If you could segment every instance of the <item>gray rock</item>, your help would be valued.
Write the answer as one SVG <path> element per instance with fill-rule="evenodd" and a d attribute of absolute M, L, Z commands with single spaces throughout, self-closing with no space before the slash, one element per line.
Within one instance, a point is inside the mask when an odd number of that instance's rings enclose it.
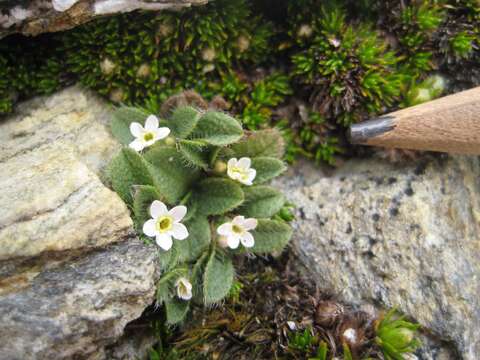
<path fill-rule="evenodd" d="M 110 119 L 109 106 L 76 86 L 47 98 L 38 98 L 19 105 L 17 113 L 0 123 L 0 203 L 0 322 L 0 359 L 108 359 L 107 351 L 122 336 L 125 325 L 138 317 L 154 300 L 155 282 L 159 275 L 156 259 L 156 248 L 146 246 L 135 238 L 128 209 L 116 194 L 101 182 L 102 170 L 119 147 L 105 126 Z"/>
<path fill-rule="evenodd" d="M 0 20 L 0 38 L 1 38 L 13 33 L 21 33 L 27 35 L 37 35 L 41 33 L 60 31 L 69 29 L 91 20 L 96 17 L 103 15 L 109 15 L 134 11 L 135 10 L 165 10 L 170 9 L 174 10 L 189 6 L 206 4 L 209 0 L 34 0 L 30 1 L 7 1 L 3 3 L 0 0 Z"/>
<path fill-rule="evenodd" d="M 328 176 L 306 164 L 300 164 L 281 180 L 281 185 L 291 200 L 298 205 L 293 246 L 303 261 L 314 274 L 319 285 L 323 288 L 341 295 L 347 302 L 373 304 L 380 308 L 397 306 L 402 311 L 419 322 L 437 339 L 447 342 L 461 354 L 443 358 L 476 360 L 480 358 L 480 338 L 478 334 L 480 318 L 480 160 L 475 157 L 451 157 L 446 159 L 423 160 L 419 163 L 400 166 L 388 164 L 375 159 L 350 161 Z M 442 346 L 437 342 L 437 349 L 424 347 L 420 352 L 424 359 L 436 359 Z"/>

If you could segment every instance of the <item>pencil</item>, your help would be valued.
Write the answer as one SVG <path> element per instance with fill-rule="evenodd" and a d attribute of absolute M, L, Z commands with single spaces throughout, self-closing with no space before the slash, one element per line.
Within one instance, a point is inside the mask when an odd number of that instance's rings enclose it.
<path fill-rule="evenodd" d="M 472 89 L 461 92 L 408 108 L 393 112 L 365 122 L 352 125 L 349 130 L 349 136 L 352 143 L 393 148 L 397 148 L 467 154 L 480 155 L 480 86 Z"/>

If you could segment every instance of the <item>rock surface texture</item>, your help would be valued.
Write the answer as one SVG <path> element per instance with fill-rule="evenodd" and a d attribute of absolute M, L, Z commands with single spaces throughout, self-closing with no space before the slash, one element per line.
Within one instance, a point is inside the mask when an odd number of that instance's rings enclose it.
<path fill-rule="evenodd" d="M 349 162 L 327 177 L 307 164 L 301 164 L 292 170 L 292 174 L 283 178 L 281 186 L 298 207 L 294 246 L 300 257 L 314 273 L 319 286 L 340 295 L 347 301 L 375 305 L 378 309 L 395 306 L 422 324 L 436 341 L 418 351 L 421 359 L 455 359 L 480 360 L 480 339 L 478 332 L 480 319 L 480 159 L 473 157 L 451 157 L 449 158 L 424 160 L 404 166 L 394 166 L 374 159 Z"/>
<path fill-rule="evenodd" d="M 128 12 L 136 10 L 165 10 L 169 9 L 174 10 L 195 5 L 205 4 L 209 0 L 33 0 L 29 1 L 25 0 L 0 0 L 0 38 L 13 33 L 21 33 L 27 35 L 36 35 L 46 32 L 54 32 L 69 29 L 79 25 L 99 16 Z"/>
<path fill-rule="evenodd" d="M 48 98 L 38 99 L 19 105 L 17 114 L 0 122 L 0 237 L 0 359 L 106 359 L 105 348 L 113 344 L 122 336 L 125 325 L 140 316 L 145 308 L 153 302 L 156 279 L 158 275 L 155 250 L 146 246 L 135 238 L 128 209 L 118 196 L 101 182 L 102 169 L 119 147 L 105 126 L 110 117 L 108 106 L 90 94 L 76 87 L 72 87 Z"/>

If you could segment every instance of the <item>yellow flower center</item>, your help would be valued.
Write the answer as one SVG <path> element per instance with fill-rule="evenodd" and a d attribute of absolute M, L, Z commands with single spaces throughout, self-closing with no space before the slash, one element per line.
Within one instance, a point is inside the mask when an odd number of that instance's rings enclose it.
<path fill-rule="evenodd" d="M 240 234 L 244 231 L 243 230 L 240 226 L 234 224 L 233 226 L 232 224 L 232 231 L 235 233 Z"/>
<path fill-rule="evenodd" d="M 236 167 L 232 167 L 231 172 L 239 175 L 242 180 L 247 180 L 248 178 L 248 174 L 246 170 L 242 168 Z"/>
<path fill-rule="evenodd" d="M 173 222 L 171 217 L 169 216 L 162 216 L 164 217 L 159 217 L 156 224 L 156 229 L 161 233 L 168 231 L 172 228 Z"/>
<path fill-rule="evenodd" d="M 145 141 L 150 141 L 154 139 L 154 134 L 151 132 L 147 132 L 149 133 L 145 133 L 143 137 Z"/>

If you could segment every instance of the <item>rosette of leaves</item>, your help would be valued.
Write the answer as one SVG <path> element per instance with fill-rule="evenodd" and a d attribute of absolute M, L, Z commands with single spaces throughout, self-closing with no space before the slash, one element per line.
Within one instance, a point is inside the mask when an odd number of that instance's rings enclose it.
<path fill-rule="evenodd" d="M 412 353 L 420 344 L 419 340 L 416 337 L 416 333 L 420 325 L 412 323 L 404 319 L 404 316 L 399 316 L 396 310 L 392 308 L 386 315 L 376 322 L 375 327 L 376 336 L 375 339 L 375 343 L 381 348 L 386 360 L 391 360 L 404 359 L 403 354 Z"/>
<path fill-rule="evenodd" d="M 138 235 L 146 241 L 151 241 L 142 234 L 142 226 L 149 218 L 149 206 L 156 199 L 170 206 L 185 205 L 188 210 L 183 221 L 190 235 L 184 240 L 175 242 L 169 251 L 159 250 L 159 261 L 163 274 L 158 283 L 157 302 L 165 305 L 167 322 L 172 324 L 182 321 L 188 311 L 191 302 L 208 305 L 219 302 L 228 294 L 235 276 L 232 257 L 246 253 L 263 254 L 283 250 L 292 235 L 291 227 L 283 219 L 282 213 L 288 206 L 282 193 L 266 184 L 285 170 L 285 165 L 281 160 L 283 153 L 283 140 L 278 131 L 268 129 L 255 132 L 245 132 L 238 121 L 225 113 L 211 110 L 203 111 L 190 106 L 181 106 L 170 112 L 169 118 L 160 120 L 160 125 L 168 127 L 171 131 L 170 137 L 156 143 L 140 154 L 126 146 L 111 162 L 107 170 L 107 175 L 112 187 L 132 210 L 134 222 Z M 254 247 L 247 248 L 241 247 L 234 250 L 220 246 L 216 228 L 238 215 L 258 219 L 258 226 L 251 232 L 254 238 Z M 112 122 L 112 132 L 125 146 L 133 140 L 129 130 L 130 123 L 135 122 L 143 123 L 149 114 L 140 109 L 124 107 L 117 109 Z M 246 186 L 228 177 L 225 172 L 228 159 L 248 157 L 257 173 L 252 186 Z M 180 278 L 188 278 L 193 286 L 193 297 L 191 301 L 180 300 L 175 291 L 176 281 Z"/>
<path fill-rule="evenodd" d="M 318 2 L 312 1 L 313 5 L 306 8 L 310 11 L 318 11 L 309 22 L 299 22 L 293 25 L 292 33 L 296 45 L 292 49 L 293 74 L 295 82 L 310 94 L 309 100 L 314 111 L 318 112 L 328 120 L 333 120 L 344 125 L 361 120 L 369 115 L 380 112 L 398 100 L 407 78 L 398 68 L 399 58 L 367 23 L 348 24 L 344 10 L 336 5 L 328 6 L 318 6 Z M 296 4 L 292 4 L 290 12 L 297 12 Z"/>

